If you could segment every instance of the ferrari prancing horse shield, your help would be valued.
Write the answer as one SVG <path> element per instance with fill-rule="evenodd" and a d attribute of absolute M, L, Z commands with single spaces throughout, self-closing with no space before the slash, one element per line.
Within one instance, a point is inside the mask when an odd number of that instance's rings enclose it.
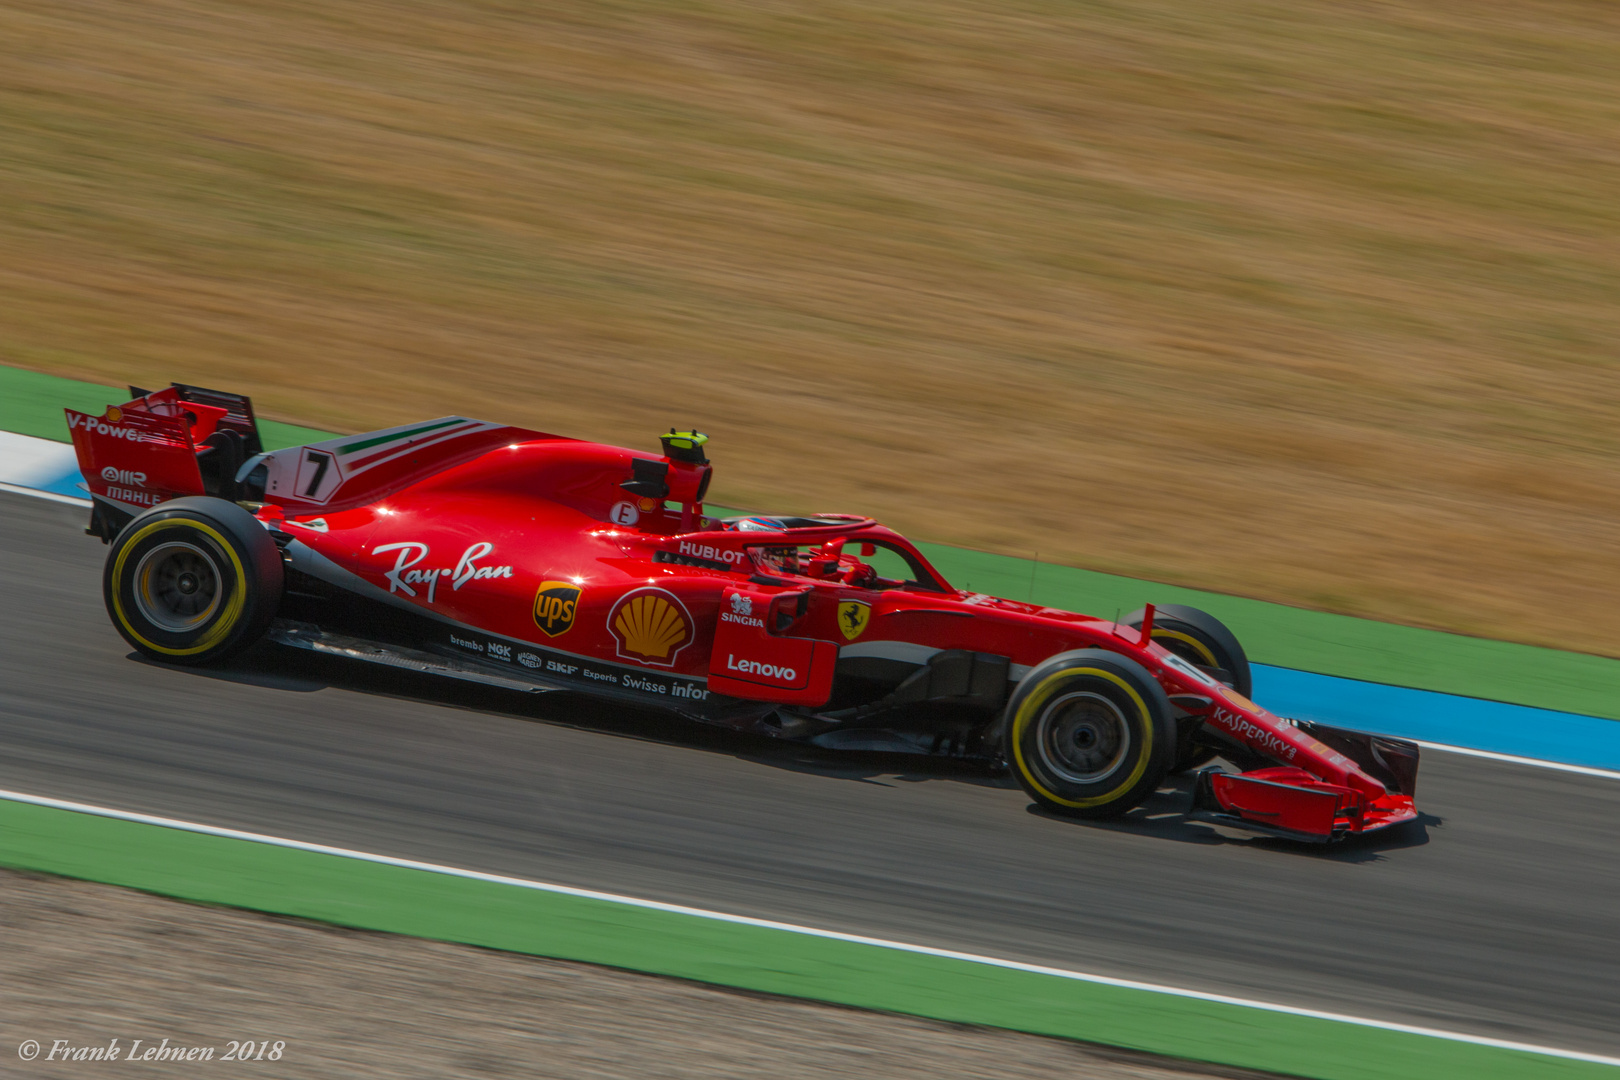
<path fill-rule="evenodd" d="M 867 626 L 870 616 L 870 608 L 868 604 L 856 601 L 846 601 L 838 603 L 837 612 L 839 628 L 846 640 L 852 641 L 859 637 Z"/>

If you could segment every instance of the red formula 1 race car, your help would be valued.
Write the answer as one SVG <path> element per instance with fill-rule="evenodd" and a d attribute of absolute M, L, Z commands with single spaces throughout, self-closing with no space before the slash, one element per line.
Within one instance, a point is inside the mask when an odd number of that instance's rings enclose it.
<path fill-rule="evenodd" d="M 1278 718 L 1250 701 L 1249 663 L 1234 636 L 1213 617 L 1188 607 L 1150 607 L 1119 622 L 954 589 L 904 537 L 862 516 L 709 518 L 702 509 L 712 472 L 702 434 L 671 431 L 656 455 L 453 416 L 264 454 L 247 398 L 178 384 L 93 415 L 66 413 L 80 466 L 95 500 L 89 531 L 111 544 L 104 576 L 105 604 L 118 631 L 142 654 L 183 665 L 219 662 L 267 635 L 286 646 L 530 691 L 577 691 L 662 707 L 697 721 L 833 748 L 935 754 L 1003 761 L 1034 800 L 1055 812 L 1100 818 L 1123 814 L 1158 788 L 1168 773 L 1222 757 L 1245 771 L 1198 773 L 1192 810 L 1199 818 L 1301 840 L 1328 841 L 1411 821 L 1418 749 L 1410 743 Z"/>

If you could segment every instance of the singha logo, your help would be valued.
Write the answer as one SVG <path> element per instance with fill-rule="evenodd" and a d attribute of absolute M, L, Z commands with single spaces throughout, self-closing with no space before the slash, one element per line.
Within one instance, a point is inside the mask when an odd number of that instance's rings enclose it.
<path fill-rule="evenodd" d="M 754 603 L 752 597 L 739 593 L 732 593 L 729 598 L 729 610 L 723 611 L 720 616 L 720 622 L 739 624 L 762 630 L 764 629 L 764 623 L 762 619 L 754 615 Z"/>

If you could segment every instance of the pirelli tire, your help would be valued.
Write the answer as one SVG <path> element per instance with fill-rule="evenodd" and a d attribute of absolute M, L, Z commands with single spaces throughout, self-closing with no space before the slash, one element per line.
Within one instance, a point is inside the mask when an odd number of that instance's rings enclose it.
<path fill-rule="evenodd" d="M 262 525 L 241 506 L 215 497 L 185 497 L 160 504 L 134 517 L 112 541 L 103 575 L 104 601 L 115 628 L 137 650 L 152 659 L 189 666 L 220 662 L 257 642 L 277 612 L 285 579 L 280 551 Z"/>
<path fill-rule="evenodd" d="M 1193 664 L 1207 670 L 1246 698 L 1252 697 L 1252 675 L 1246 654 L 1235 635 L 1215 617 L 1199 609 L 1181 605 L 1163 605 L 1156 609 L 1152 638 L 1154 642 Z M 1193 740 L 1198 726 L 1194 723 L 1178 731 L 1178 748 L 1171 772 L 1180 773 L 1202 766 L 1218 756 L 1217 751 Z M 1143 608 L 1121 620 L 1131 628 L 1140 629 L 1146 613 Z"/>
<path fill-rule="evenodd" d="M 1115 818 L 1141 803 L 1161 784 L 1174 759 L 1176 732 L 1167 695 L 1147 670 L 1130 658 L 1098 648 L 1061 653 L 1036 666 L 1021 680 L 1008 703 L 1004 755 L 1017 781 L 1038 804 L 1056 813 L 1087 818 Z"/>

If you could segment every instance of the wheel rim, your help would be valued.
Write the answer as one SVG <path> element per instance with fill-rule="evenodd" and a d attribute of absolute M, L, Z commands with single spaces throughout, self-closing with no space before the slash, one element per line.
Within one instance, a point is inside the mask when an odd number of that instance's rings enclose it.
<path fill-rule="evenodd" d="M 1104 780 L 1124 765 L 1132 745 L 1130 726 L 1120 708 L 1110 699 L 1094 692 L 1078 691 L 1058 697 L 1047 706 L 1039 722 L 1039 752 L 1045 766 L 1062 779 L 1072 784 L 1092 784 Z"/>
<path fill-rule="evenodd" d="M 181 633 L 198 628 L 208 622 L 220 606 L 220 574 L 214 559 L 203 549 L 188 543 L 172 541 L 157 546 L 143 556 L 135 571 L 134 596 L 139 612 L 152 624 L 166 631 Z"/>

